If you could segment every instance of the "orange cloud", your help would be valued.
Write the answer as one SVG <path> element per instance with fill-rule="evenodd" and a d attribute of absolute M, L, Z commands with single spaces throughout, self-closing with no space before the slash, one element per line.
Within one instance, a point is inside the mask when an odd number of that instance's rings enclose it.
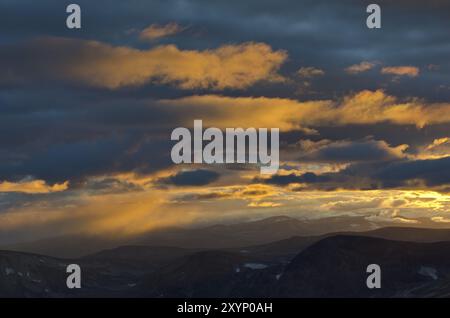
<path fill-rule="evenodd" d="M 423 145 L 423 146 L 419 148 L 419 153 L 415 156 L 419 159 L 437 159 L 446 157 L 450 156 L 450 138 L 448 137 L 444 137 L 442 138 L 434 139 L 432 143 L 427 145 Z"/>
<path fill-rule="evenodd" d="M 183 124 L 188 126 L 193 124 L 193 119 L 202 118 L 205 126 L 212 126 L 221 128 L 230 127 L 255 127 L 278 128 L 283 131 L 301 129 L 312 132 L 308 127 L 333 126 L 341 126 L 349 124 L 373 124 L 385 122 L 402 125 L 414 125 L 421 128 L 426 125 L 450 122 L 450 103 L 429 103 L 416 99 L 412 99 L 405 101 L 400 101 L 395 97 L 387 94 L 381 90 L 373 91 L 366 90 L 350 95 L 338 101 L 326 100 L 307 101 L 303 102 L 291 99 L 259 97 L 227 97 L 215 95 L 193 96 L 170 100 L 163 100 L 158 102 L 165 107 L 172 107 L 174 112 L 182 109 L 187 109 Z"/>
<path fill-rule="evenodd" d="M 430 150 L 442 145 L 450 142 L 450 138 L 446 137 L 443 138 L 435 139 L 432 144 L 428 145 L 427 150 Z"/>
<path fill-rule="evenodd" d="M 433 217 L 430 219 L 434 222 L 441 223 L 450 223 L 450 219 L 442 217 L 443 216 L 435 216 L 437 217 Z"/>
<path fill-rule="evenodd" d="M 15 183 L 6 181 L 0 182 L 0 192 L 20 192 L 33 194 L 36 193 L 45 193 L 58 192 L 63 191 L 68 189 L 69 182 L 67 181 L 63 183 L 59 184 L 49 185 L 43 180 L 30 180 L 28 181 L 23 181 Z"/>
<path fill-rule="evenodd" d="M 174 111 L 184 108 L 189 109 L 188 113 L 183 124 L 187 126 L 192 125 L 193 118 L 202 118 L 205 127 L 210 126 L 222 128 L 231 127 L 244 127 L 242 128 L 255 127 L 278 128 L 282 130 L 302 129 L 300 123 L 305 112 L 323 108 L 329 103 L 327 101 L 307 102 L 304 103 L 288 99 L 259 97 L 255 98 L 249 97 L 229 97 L 214 95 L 205 95 L 203 96 L 193 96 L 172 100 L 163 100 L 159 102 L 164 106 L 174 108 Z"/>
<path fill-rule="evenodd" d="M 381 73 L 384 74 L 388 74 L 400 76 L 416 77 L 418 76 L 420 72 L 419 68 L 412 66 L 395 66 L 391 67 L 384 67 L 381 69 Z"/>
<path fill-rule="evenodd" d="M 169 23 L 165 25 L 163 25 L 153 24 L 146 28 L 140 32 L 139 37 L 142 40 L 153 40 L 164 37 L 170 36 L 178 33 L 184 30 L 184 28 L 175 23 Z"/>
<path fill-rule="evenodd" d="M 363 61 L 362 63 L 356 64 L 350 66 L 345 69 L 346 73 L 354 75 L 355 74 L 357 74 L 365 72 L 370 70 L 375 67 L 377 63 L 368 61 Z"/>
<path fill-rule="evenodd" d="M 277 203 L 268 201 L 262 202 L 256 202 L 256 201 L 248 204 L 248 207 L 257 208 L 269 208 L 282 206 L 282 204 L 281 203 Z"/>
<path fill-rule="evenodd" d="M 115 89 L 126 86 L 139 86 L 148 83 L 154 83 L 174 85 L 182 89 L 211 89 L 220 90 L 228 88 L 241 89 L 248 87 L 261 80 L 278 81 L 282 80 L 281 76 L 276 73 L 288 56 L 284 51 L 274 51 L 268 44 L 251 42 L 235 45 L 225 45 L 215 49 L 199 51 L 195 50 L 181 50 L 174 45 L 165 45 L 145 50 L 140 50 L 128 47 L 111 45 L 96 41 L 51 37 L 36 40 L 14 48 L 21 52 L 30 53 L 31 64 L 12 62 L 4 59 L 0 60 L 0 67 L 6 70 L 0 77 L 0 81 L 15 82 L 21 82 L 25 80 L 60 80 L 81 83 L 91 86 L 104 88 Z"/>

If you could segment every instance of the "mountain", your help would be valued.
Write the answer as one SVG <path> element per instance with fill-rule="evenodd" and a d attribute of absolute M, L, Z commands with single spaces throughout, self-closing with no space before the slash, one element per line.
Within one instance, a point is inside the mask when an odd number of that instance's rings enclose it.
<path fill-rule="evenodd" d="M 405 241 L 418 242 L 431 242 L 450 241 L 450 229 L 432 229 L 428 228 L 408 227 L 385 227 L 370 231 L 364 232 L 364 236 L 383 238 L 391 240 Z"/>
<path fill-rule="evenodd" d="M 363 217 L 336 217 L 313 220 L 300 220 L 295 218 L 284 216 L 276 216 L 260 220 L 234 224 L 224 224 L 192 229 L 185 229 L 167 230 L 150 233 L 144 237 L 140 238 L 139 244 L 148 245 L 160 245 L 202 248 L 231 248 L 261 244 L 267 243 L 288 238 L 294 236 L 305 236 L 318 235 L 331 232 L 346 231 L 365 231 L 374 229 L 378 227 L 377 225 L 364 219 Z"/>
<path fill-rule="evenodd" d="M 450 241 L 429 243 L 387 240 L 368 236 L 361 234 L 306 237 L 295 237 L 268 244 L 239 249 L 205 250 L 157 246 L 127 246 L 106 250 L 76 259 L 63 259 L 27 253 L 0 251 L 0 297 L 191 297 L 445 297 L 450 296 Z M 82 269 L 82 289 L 69 291 L 66 286 L 66 266 L 72 263 L 79 264 Z M 369 290 L 366 286 L 366 266 L 373 263 L 380 264 L 382 289 Z M 391 228 L 384 231 L 369 231 L 369 235 L 387 235 L 410 239 L 417 229 L 399 229 Z M 433 230 L 423 232 L 429 235 L 426 240 L 443 238 Z"/>
<path fill-rule="evenodd" d="M 62 259 L 35 254 L 7 251 L 0 251 L 0 297 L 114 297 L 128 295 L 130 291 L 143 277 L 165 266 L 186 255 L 194 253 L 196 251 L 169 247 L 122 246 L 118 248 L 107 250 L 78 259 Z M 68 265 L 73 263 L 80 265 L 82 272 L 82 288 L 70 290 L 66 285 L 67 274 L 66 269 Z"/>
<path fill-rule="evenodd" d="M 390 238 L 394 240 L 429 241 L 450 240 L 450 229 L 428 229 L 424 226 L 443 226 L 425 219 L 418 219 L 415 230 L 406 229 L 408 224 L 399 224 L 395 227 L 383 229 L 392 226 L 392 222 L 373 221 L 361 216 L 344 216 L 315 219 L 298 219 L 286 216 L 275 216 L 259 220 L 230 224 L 221 224 L 209 226 L 190 228 L 166 228 L 127 238 L 107 238 L 99 236 L 69 236 L 57 237 L 5 246 L 0 247 L 5 250 L 12 250 L 46 255 L 65 258 L 76 258 L 95 253 L 99 251 L 125 245 L 142 246 L 172 246 L 191 249 L 237 249 L 247 246 L 263 245 L 278 241 L 289 240 L 293 237 L 302 237 L 296 241 L 303 241 L 298 245 L 305 247 L 312 243 L 333 233 L 353 233 L 368 232 L 363 235 L 369 236 Z"/>
<path fill-rule="evenodd" d="M 174 264 L 152 273 L 141 281 L 134 290 L 135 295 L 151 297 L 179 297 L 183 298 L 196 297 L 445 297 L 450 296 L 450 242 L 423 243 L 387 240 L 378 238 L 350 235 L 337 235 L 322 239 L 305 248 L 290 261 L 277 262 L 277 258 L 261 257 L 261 251 L 252 252 L 245 249 L 240 252 L 214 251 L 195 253 L 179 260 Z M 368 264 L 379 264 L 381 268 L 382 289 L 369 289 L 366 285 L 367 274 L 366 269 Z"/>
<path fill-rule="evenodd" d="M 276 259 L 281 262 L 289 261 L 302 250 L 325 238 L 338 235 L 360 236 L 378 238 L 396 241 L 423 242 L 433 242 L 450 241 L 450 229 L 434 229 L 424 228 L 402 227 L 386 227 L 370 231 L 358 232 L 340 232 L 328 233 L 323 235 L 313 236 L 295 236 L 266 244 L 255 245 L 231 249 L 228 250 L 237 252 L 251 254 L 265 260 L 272 260 Z"/>
<path fill-rule="evenodd" d="M 289 238 L 293 236 L 314 236 L 332 232 L 345 231 L 366 231 L 375 229 L 383 224 L 378 224 L 367 220 L 363 217 L 336 217 L 313 220 L 302 220 L 285 216 L 276 216 L 260 220 L 231 224 L 221 224 L 203 227 L 191 228 L 167 228 L 128 238 L 106 238 L 99 236 L 67 236 L 44 239 L 32 242 L 19 243 L 1 247 L 1 249 L 35 253 L 66 258 L 76 258 L 103 250 L 125 245 L 166 246 L 174 246 L 184 248 L 221 249 L 263 244 Z"/>
<path fill-rule="evenodd" d="M 97 295 L 104 295 L 106 290 L 110 296 L 116 294 L 127 287 L 128 282 L 134 278 L 131 272 L 129 273 L 123 271 L 118 267 L 106 263 L 90 262 L 85 262 L 82 260 L 71 260 L 54 258 L 40 255 L 6 251 L 0 251 L 0 297 L 80 297 L 91 297 Z M 67 276 L 66 271 L 67 266 L 73 263 L 80 265 L 82 269 L 82 289 L 77 289 L 71 290 L 67 288 L 66 283 Z"/>
<path fill-rule="evenodd" d="M 326 238 L 309 247 L 295 257 L 285 269 L 276 287 L 275 295 L 282 297 L 448 297 L 450 293 L 450 242 L 424 243 L 397 241 L 358 236 L 347 236 L 341 235 Z M 374 263 L 381 267 L 382 284 L 381 289 L 367 289 L 366 284 L 367 275 L 366 270 L 368 265 Z"/>
<path fill-rule="evenodd" d="M 81 258 L 83 261 L 90 262 L 101 262 L 110 263 L 124 267 L 138 269 L 145 271 L 153 270 L 169 263 L 174 260 L 194 253 L 198 251 L 198 249 L 184 249 L 175 247 L 155 246 L 123 246 L 88 255 Z"/>
<path fill-rule="evenodd" d="M 236 286 L 235 274 L 239 264 L 245 262 L 245 257 L 238 254 L 221 251 L 207 251 L 193 254 L 177 261 L 163 269 L 146 277 L 136 290 L 137 295 L 153 297 L 225 297 L 231 293 Z"/>

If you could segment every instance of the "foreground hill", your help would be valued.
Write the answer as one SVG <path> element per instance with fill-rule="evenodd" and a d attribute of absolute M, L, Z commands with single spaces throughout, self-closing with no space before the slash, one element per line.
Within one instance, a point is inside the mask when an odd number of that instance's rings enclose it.
<path fill-rule="evenodd" d="M 450 242 L 424 243 L 397 241 L 366 237 L 338 235 L 326 238 L 306 248 L 286 264 L 278 263 L 259 259 L 249 252 L 240 255 L 236 253 L 222 252 L 197 253 L 181 260 L 177 263 L 145 277 L 136 287 L 136 295 L 152 297 L 445 297 L 450 296 Z M 366 267 L 373 263 L 380 265 L 382 272 L 382 289 L 367 289 L 366 282 L 367 276 Z"/>
<path fill-rule="evenodd" d="M 442 297 L 450 295 L 450 242 L 426 243 L 404 242 L 357 236 L 334 236 L 322 240 L 306 249 L 292 260 L 285 269 L 277 287 L 276 295 L 286 297 Z M 373 263 L 380 265 L 382 272 L 382 288 L 371 290 L 366 287 L 366 266 Z"/>

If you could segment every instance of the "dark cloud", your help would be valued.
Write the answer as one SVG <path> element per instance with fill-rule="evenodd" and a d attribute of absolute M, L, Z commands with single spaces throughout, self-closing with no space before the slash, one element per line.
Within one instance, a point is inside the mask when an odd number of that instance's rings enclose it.
<path fill-rule="evenodd" d="M 14 212 L 29 211 L 37 218 L 30 217 L 19 232 L 20 240 L 36 240 L 35 224 L 46 218 L 39 213 L 54 212 L 86 203 L 90 197 L 102 198 L 111 193 L 126 193 L 134 203 L 136 194 L 146 198 L 159 188 L 205 186 L 199 193 L 177 195 L 176 190 L 166 194 L 172 202 L 259 197 L 270 195 L 264 190 L 239 188 L 258 167 L 250 165 L 224 165 L 222 174 L 200 165 L 156 181 L 157 189 L 148 184 L 141 186 L 119 179 L 115 174 L 132 172 L 138 176 L 163 170 L 175 171 L 170 158 L 170 132 L 177 127 L 190 127 L 194 119 L 208 119 L 231 126 L 250 122 L 258 109 L 264 125 L 274 123 L 274 128 L 288 122 L 293 131 L 281 131 L 281 160 L 322 167 L 322 163 L 350 163 L 339 172 L 275 175 L 267 179 L 257 178 L 254 182 L 283 186 L 300 184 L 296 190 L 379 189 L 408 188 L 450 192 L 450 158 L 422 160 L 406 159 L 425 157 L 424 150 L 435 139 L 448 137 L 449 124 L 439 120 L 427 121 L 428 115 L 434 112 L 434 117 L 445 117 L 445 112 L 436 112 L 440 105 L 450 101 L 450 0 L 379 0 L 382 10 L 382 30 L 370 30 L 365 27 L 366 6 L 373 1 L 348 0 L 250 0 L 246 1 L 200 0 L 77 0 L 82 9 L 82 30 L 68 30 L 65 25 L 67 2 L 48 0 L 2 0 L 0 4 L 0 167 L 0 181 L 38 180 L 47 187 L 69 180 L 69 188 L 60 192 L 42 193 L 0 192 L 0 213 L 11 213 L 5 220 L 14 224 Z M 286 52 L 288 57 L 277 71 L 283 81 L 252 80 L 241 86 L 241 68 L 226 68 L 239 79 L 233 85 L 223 84 L 221 63 L 207 76 L 172 77 L 162 81 L 161 77 L 173 74 L 163 69 L 173 65 L 167 49 L 158 57 L 148 53 L 159 47 L 177 48 L 181 52 L 217 52 L 217 48 L 230 45 L 241 50 L 243 43 L 259 43 L 275 52 Z M 372 121 L 378 114 L 377 109 L 364 101 L 352 120 L 335 125 L 334 111 L 341 107 L 341 99 L 364 90 L 382 90 L 388 96 L 396 97 L 401 104 L 389 108 L 388 116 Z M 147 43 L 139 39 L 140 32 L 151 25 L 167 25 L 173 23 L 183 27 L 183 32 Z M 287 99 L 300 102 L 327 100 L 334 101 L 328 109 L 316 109 L 299 119 L 297 111 L 285 104 Z M 229 103 L 201 105 L 200 100 L 208 94 L 219 94 L 223 96 L 253 98 L 256 106 L 246 109 L 231 98 Z M 326 144 L 301 152 L 294 148 L 294 157 L 283 156 L 298 139 L 329 140 Z M 384 67 L 415 66 L 418 76 L 397 78 L 394 74 L 381 74 Z M 349 74 L 344 69 L 365 61 L 374 61 L 374 66 L 365 72 Z M 323 70 L 323 74 L 307 80 L 296 75 L 297 70 L 308 67 Z M 417 125 L 406 105 L 411 104 L 420 106 L 419 119 L 423 117 L 425 126 Z M 61 227 L 58 222 L 45 228 L 45 235 L 57 235 Z M 296 131 L 298 120 L 310 119 L 310 130 Z M 282 106 L 270 99 L 261 112 L 261 97 L 280 98 Z M 176 105 L 175 99 L 195 96 L 191 104 Z M 237 190 L 207 188 L 219 181 Z M 151 60 L 157 64 L 153 72 L 141 74 Z M 0 240 L 4 242 L 13 238 L 10 232 L 1 230 Z M 182 67 L 196 66 L 191 60 L 177 59 Z M 109 215 L 111 211 L 103 208 L 93 210 Z M 393 123 L 387 120 L 394 115 L 401 121 Z M 272 194 L 280 201 L 284 196 L 281 192 Z M 316 118 L 329 114 L 325 123 Z M 407 150 L 398 147 L 404 143 L 410 146 Z M 292 164 L 291 171 L 298 170 L 298 164 Z M 166 57 L 170 63 L 158 63 Z M 367 118 L 358 122 L 358 116 Z"/>
<path fill-rule="evenodd" d="M 129 171 L 145 173 L 171 166 L 169 136 L 172 129 L 206 113 L 205 108 L 189 107 L 179 108 L 157 105 L 156 99 L 205 94 L 204 90 L 180 91 L 173 87 L 155 83 L 137 88 L 121 88 L 114 91 L 83 86 L 60 80 L 58 71 L 49 69 L 49 64 L 70 62 L 75 70 L 81 51 L 77 41 L 69 41 L 64 52 L 34 45 L 37 38 L 56 36 L 77 39 L 100 41 L 115 47 L 120 46 L 135 49 L 148 50 L 158 45 L 175 44 L 181 49 L 213 49 L 225 44 L 237 44 L 249 41 L 266 43 L 276 50 L 286 50 L 290 56 L 280 72 L 293 79 L 285 83 L 270 83 L 258 84 L 243 91 L 223 90 L 225 96 L 267 96 L 296 98 L 303 100 L 342 96 L 349 91 L 384 87 L 388 93 L 424 97 L 430 100 L 447 101 L 450 97 L 450 90 L 436 90 L 437 86 L 450 83 L 449 44 L 450 11 L 448 1 L 379 1 L 383 11 L 382 30 L 368 30 L 365 26 L 365 7 L 369 2 L 348 0 L 340 1 L 309 0 L 295 1 L 188 1 L 135 0 L 132 4 L 121 1 L 78 1 L 82 9 L 82 30 L 68 30 L 65 26 L 65 3 L 48 0 L 38 1 L 22 0 L 0 2 L 0 64 L 3 70 L 14 68 L 17 74 L 4 71 L 0 77 L 4 79 L 0 94 L 0 180 L 19 180 L 30 175 L 51 182 L 71 181 L 76 182 L 92 176 Z M 338 141 L 343 139 L 358 140 L 370 135 L 391 145 L 409 144 L 415 149 L 445 135 L 449 125 L 434 125 L 419 129 L 409 125 L 391 125 L 379 123 L 372 125 L 348 125 L 341 127 L 320 127 L 320 138 Z M 349 142 L 319 149 L 303 160 L 338 162 L 389 161 L 398 157 L 391 149 L 375 142 Z M 181 34 L 151 44 L 139 42 L 138 32 L 149 25 L 175 23 L 189 28 Z M 324 70 L 326 74 L 314 81 L 316 94 L 296 95 L 298 86 L 294 74 L 300 67 L 313 66 Z M 421 69 L 419 77 L 395 83 L 380 74 L 381 66 L 413 65 Z M 381 63 L 368 73 L 351 76 L 344 72 L 345 67 L 367 60 Z M 76 52 L 71 59 L 62 61 L 61 53 Z M 282 134 L 282 143 L 290 136 Z M 368 187 L 378 186 L 365 181 Z M 49 77 L 55 81 L 44 84 Z M 427 68 L 430 63 L 439 67 Z M 349 177 L 342 174 L 344 183 Z"/>
<path fill-rule="evenodd" d="M 83 191 L 90 191 L 97 194 L 103 194 L 122 193 L 136 191 L 142 191 L 143 187 L 127 181 L 118 179 L 111 177 L 104 178 L 96 179 L 91 179 L 81 182 L 71 184 L 71 189 L 79 189 Z"/>
<path fill-rule="evenodd" d="M 263 181 L 266 183 L 283 186 L 290 184 L 297 183 L 305 184 L 309 187 L 302 189 L 319 189 L 324 190 L 347 189 L 356 189 L 367 190 L 380 189 L 403 188 L 408 189 L 413 188 L 422 189 L 426 188 L 439 190 L 447 188 L 450 183 L 450 157 L 447 158 L 422 160 L 407 160 L 393 161 L 386 163 L 361 163 L 353 164 L 338 172 L 318 174 L 310 172 L 299 175 L 294 174 L 286 175 L 275 175 Z"/>
<path fill-rule="evenodd" d="M 184 186 L 200 186 L 207 185 L 216 181 L 220 177 L 219 173 L 211 170 L 201 169 L 191 170 L 181 171 L 173 175 L 166 178 L 163 178 L 158 181 L 159 184 L 167 185 Z"/>
<path fill-rule="evenodd" d="M 450 157 L 444 157 L 446 158 L 436 159 L 420 160 L 400 162 L 393 162 L 392 164 L 382 167 L 373 174 L 373 177 L 382 181 L 384 185 L 394 185 L 405 183 L 414 180 L 423 180 L 428 187 L 441 186 L 450 184 Z"/>
<path fill-rule="evenodd" d="M 268 184 L 279 185 L 286 185 L 294 183 L 314 183 L 331 181 L 333 179 L 327 175 L 318 175 L 312 172 L 308 172 L 300 175 L 293 174 L 285 175 L 275 175 L 264 181 Z"/>
<path fill-rule="evenodd" d="M 4 43 L 15 43 L 19 40 L 45 35 L 71 37 L 103 41 L 115 45 L 126 45 L 138 48 L 148 48 L 147 44 L 140 43 L 137 34 L 129 30 L 141 30 L 151 24 L 176 23 L 189 26 L 189 33 L 162 40 L 159 44 L 174 43 L 185 49 L 199 49 L 214 48 L 227 43 L 240 43 L 248 41 L 259 41 L 267 43 L 277 49 L 286 49 L 290 55 L 290 62 L 284 69 L 285 73 L 292 74 L 301 67 L 313 65 L 325 70 L 327 75 L 317 81 L 314 96 L 331 97 L 337 92 L 348 90 L 374 89 L 384 84 L 395 95 L 409 95 L 412 90 L 419 96 L 440 100 L 450 97 L 450 90 L 436 90 L 438 86 L 449 82 L 450 66 L 448 59 L 449 49 L 447 44 L 449 40 L 450 14 L 448 1 L 395 1 L 383 0 L 376 2 L 382 6 L 382 30 L 369 30 L 365 27 L 366 7 L 370 1 L 346 0 L 342 1 L 316 0 L 248 1 L 244 3 L 234 2 L 193 0 L 189 1 L 136 0 L 131 4 L 121 1 L 78 1 L 82 8 L 83 26 L 81 30 L 68 30 L 65 26 L 65 3 L 57 3 L 51 0 L 38 1 L 8 1 L 0 4 L 0 32 Z M 439 72 L 424 71 L 418 78 L 395 84 L 377 72 L 355 76 L 348 76 L 342 73 L 346 67 L 368 60 L 378 60 L 385 66 L 412 65 L 425 70 L 430 63 L 441 66 Z M 264 86 L 252 88 L 252 94 L 292 94 L 299 85 L 294 83 L 291 87 L 268 89 Z"/>
<path fill-rule="evenodd" d="M 328 162 L 345 163 L 367 161 L 365 162 L 386 161 L 402 158 L 404 156 L 403 152 L 407 146 L 391 147 L 384 141 L 366 140 L 364 141 L 339 141 L 321 145 L 319 140 L 317 149 L 313 149 L 309 151 L 306 149 L 299 149 L 300 156 L 297 159 L 301 161 Z"/>

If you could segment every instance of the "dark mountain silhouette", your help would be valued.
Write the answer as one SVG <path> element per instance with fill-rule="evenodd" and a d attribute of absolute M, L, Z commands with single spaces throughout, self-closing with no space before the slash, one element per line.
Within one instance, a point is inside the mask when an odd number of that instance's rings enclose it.
<path fill-rule="evenodd" d="M 365 232 L 364 236 L 376 237 L 388 239 L 393 240 L 405 241 L 420 242 L 429 242 L 450 241 L 450 229 L 432 229 L 428 228 L 408 227 L 385 227 Z"/>
<path fill-rule="evenodd" d="M 0 297 L 110 297 L 125 296 L 129 294 L 131 289 L 138 284 L 143 277 L 157 270 L 186 255 L 192 254 L 195 250 L 186 250 L 178 248 L 166 247 L 125 246 L 110 250 L 106 250 L 99 253 L 76 259 L 62 259 L 35 254 L 7 251 L 0 251 Z M 70 290 L 66 285 L 66 267 L 72 263 L 80 265 L 82 272 L 82 288 Z"/>
<path fill-rule="evenodd" d="M 206 251 L 190 255 L 146 277 L 136 290 L 136 295 L 155 297 L 228 297 L 238 285 L 235 277 L 240 264 L 245 262 L 245 257 L 235 253 L 220 251 Z"/>
<path fill-rule="evenodd" d="M 180 258 L 184 256 L 189 255 L 197 251 L 194 249 L 186 249 L 174 247 L 158 246 L 122 246 L 116 248 L 103 251 L 83 257 L 82 259 L 86 261 L 94 261 L 113 262 L 116 264 L 123 264 L 129 266 L 135 265 L 136 267 L 153 268 L 161 266 L 177 258 Z"/>
<path fill-rule="evenodd" d="M 276 295 L 287 297 L 422 297 L 428 296 L 441 297 L 450 295 L 450 242 L 426 243 L 404 242 L 357 236 L 334 236 L 322 240 L 306 249 L 292 260 L 283 273 L 277 287 Z M 373 263 L 380 265 L 382 272 L 382 288 L 370 290 L 366 286 L 367 275 L 365 271 L 368 265 Z"/>
<path fill-rule="evenodd" d="M 0 296 L 5 297 L 443 297 L 450 296 L 450 241 L 442 241 L 448 236 L 448 230 L 392 227 L 359 233 L 302 237 L 294 237 L 265 244 L 235 248 L 208 250 L 161 246 L 124 246 L 106 250 L 79 258 L 65 259 L 20 252 L 0 251 Z M 66 266 L 72 263 L 79 264 L 82 269 L 82 289 L 70 291 L 66 286 Z M 366 286 L 366 266 L 373 263 L 380 264 L 382 271 L 382 289 L 369 290 Z"/>
<path fill-rule="evenodd" d="M 450 229 L 434 229 L 420 228 L 398 227 L 386 227 L 370 231 L 360 232 L 343 232 L 329 233 L 317 236 L 295 236 L 285 239 L 265 244 L 244 247 L 232 249 L 230 251 L 249 253 L 262 259 L 269 260 L 277 259 L 280 261 L 289 261 L 302 250 L 325 238 L 338 235 L 345 235 L 371 237 L 397 241 L 424 242 L 431 242 L 450 241 Z"/>
<path fill-rule="evenodd" d="M 181 228 L 168 228 L 150 232 L 139 236 L 127 238 L 106 238 L 98 236 L 70 236 L 50 238 L 33 242 L 17 244 L 1 247 L 6 250 L 13 250 L 68 258 L 79 257 L 97 252 L 101 250 L 114 248 L 118 246 L 129 245 L 160 246 L 173 246 L 185 248 L 201 248 L 212 249 L 239 248 L 243 246 L 248 246 L 266 244 L 276 241 L 290 238 L 294 236 L 310 237 L 339 232 L 358 232 L 374 230 L 380 227 L 392 225 L 392 223 L 374 222 L 362 217 L 341 216 L 311 220 L 301 220 L 285 216 L 277 216 L 264 219 L 234 224 L 225 224 L 185 229 Z M 429 224 L 422 220 L 419 224 Z"/>

